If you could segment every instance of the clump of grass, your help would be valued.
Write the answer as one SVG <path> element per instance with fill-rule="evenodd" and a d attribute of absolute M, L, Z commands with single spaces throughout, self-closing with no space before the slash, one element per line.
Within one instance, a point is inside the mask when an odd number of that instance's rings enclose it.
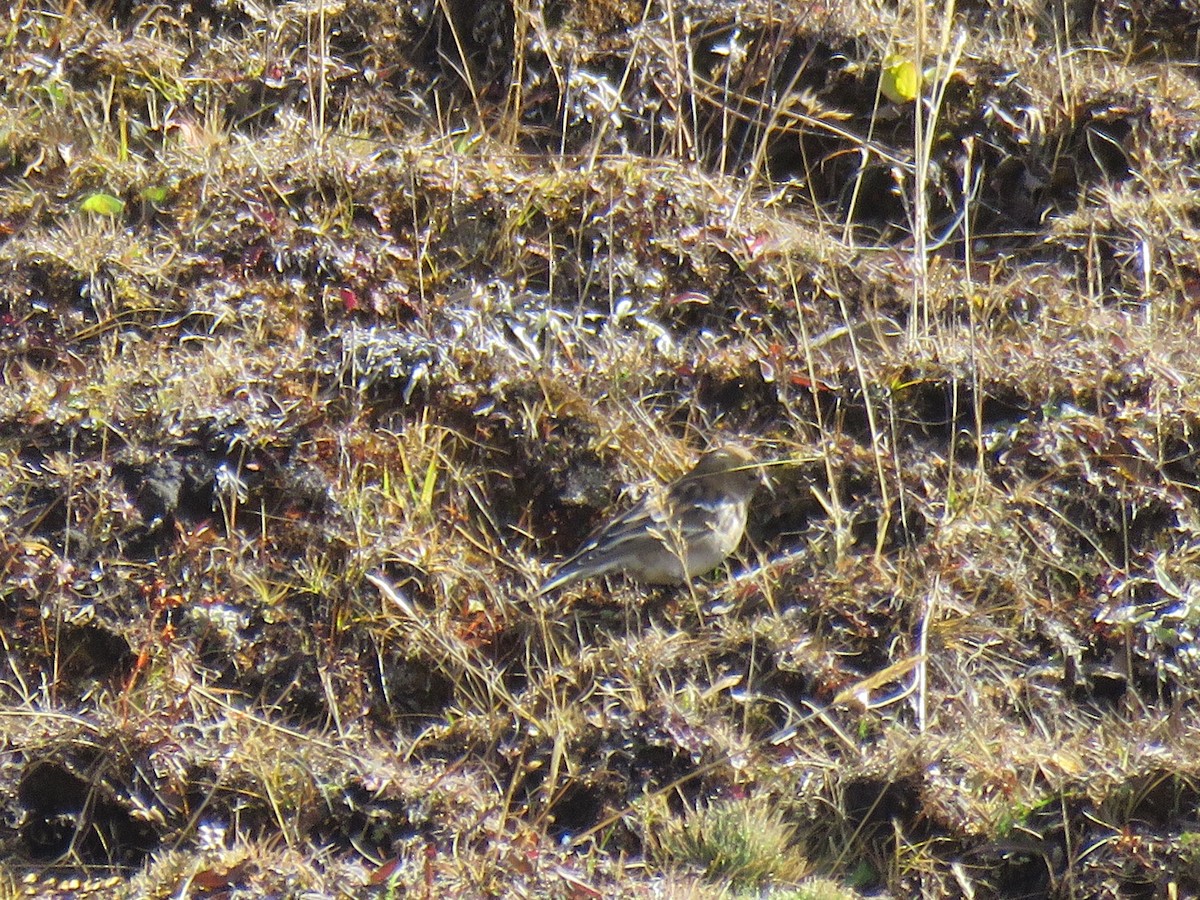
<path fill-rule="evenodd" d="M 808 861 L 794 844 L 795 827 L 787 822 L 781 810 L 765 795 L 719 800 L 698 806 L 680 819 L 669 821 L 657 838 L 659 856 L 662 862 L 701 867 L 709 879 L 727 881 L 734 887 L 755 887 L 772 881 L 791 882 L 800 878 L 808 867 Z"/>
<path fill-rule="evenodd" d="M 794 887 L 772 892 L 768 895 L 771 900 L 854 900 L 858 895 L 851 890 L 830 879 L 814 877 L 806 880 L 801 884 Z"/>

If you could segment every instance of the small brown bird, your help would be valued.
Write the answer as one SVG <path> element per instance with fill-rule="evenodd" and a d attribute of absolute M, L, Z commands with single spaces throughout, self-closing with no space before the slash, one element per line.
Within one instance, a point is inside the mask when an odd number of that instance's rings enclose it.
<path fill-rule="evenodd" d="M 626 512 L 599 528 L 574 554 L 559 564 L 538 592 L 544 593 L 579 579 L 620 572 L 639 582 L 654 584 L 679 584 L 716 567 L 733 552 L 740 542 L 746 526 L 749 501 L 763 478 L 753 456 L 741 446 L 727 445 L 705 453 L 690 472 L 646 498 Z"/>

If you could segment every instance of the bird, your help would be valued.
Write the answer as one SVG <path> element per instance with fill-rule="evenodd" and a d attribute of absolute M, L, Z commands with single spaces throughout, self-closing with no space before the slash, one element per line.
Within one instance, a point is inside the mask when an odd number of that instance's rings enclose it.
<path fill-rule="evenodd" d="M 727 444 L 704 453 L 690 472 L 644 498 L 637 505 L 598 528 L 576 552 L 558 564 L 537 592 L 541 595 L 581 579 L 621 572 L 637 582 L 655 585 L 680 584 L 719 565 L 736 549 L 745 531 L 749 502 L 762 479 L 761 470 L 752 454 L 741 445 Z"/>

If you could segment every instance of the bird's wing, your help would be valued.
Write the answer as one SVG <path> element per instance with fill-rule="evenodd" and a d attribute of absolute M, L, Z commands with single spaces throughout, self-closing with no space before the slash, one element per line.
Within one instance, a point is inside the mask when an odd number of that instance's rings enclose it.
<path fill-rule="evenodd" d="M 651 494 L 622 514 L 598 527 L 574 554 L 560 562 L 555 568 L 551 577 L 539 589 L 542 593 L 573 580 L 579 573 L 595 565 L 602 566 L 590 574 L 600 574 L 620 568 L 628 559 L 626 554 L 632 552 L 638 542 L 649 536 L 664 539 L 667 511 L 663 506 L 661 494 Z"/>
<path fill-rule="evenodd" d="M 602 548 L 609 550 L 615 549 L 633 539 L 641 537 L 649 531 L 658 529 L 665 520 L 667 513 L 657 497 L 653 493 L 622 514 L 598 527 L 573 556 L 564 562 L 564 564 L 580 559 Z"/>
<path fill-rule="evenodd" d="M 685 479 L 673 485 L 663 506 L 670 511 L 674 522 L 674 527 L 678 528 L 681 535 L 685 536 L 710 529 L 717 523 L 723 506 L 729 502 L 728 492 L 715 488 L 710 481 L 702 479 Z"/>

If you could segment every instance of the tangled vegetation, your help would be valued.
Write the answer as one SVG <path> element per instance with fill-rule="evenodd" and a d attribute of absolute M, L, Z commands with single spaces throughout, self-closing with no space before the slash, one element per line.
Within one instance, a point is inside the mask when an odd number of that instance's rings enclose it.
<path fill-rule="evenodd" d="M 752 897 L 1162 897 L 1200 893 L 1200 354 L 1199 17 L 1177 2 L 986 0 L 947 4 L 440 0 L 200 0 L 179 4 L 14 0 L 0 46 L 0 585 L 0 893 L 79 896 Z M 592 579 L 539 597 L 546 569 L 648 484 L 685 472 L 702 449 L 732 437 L 771 463 L 740 552 L 724 569 L 679 590 Z"/>

